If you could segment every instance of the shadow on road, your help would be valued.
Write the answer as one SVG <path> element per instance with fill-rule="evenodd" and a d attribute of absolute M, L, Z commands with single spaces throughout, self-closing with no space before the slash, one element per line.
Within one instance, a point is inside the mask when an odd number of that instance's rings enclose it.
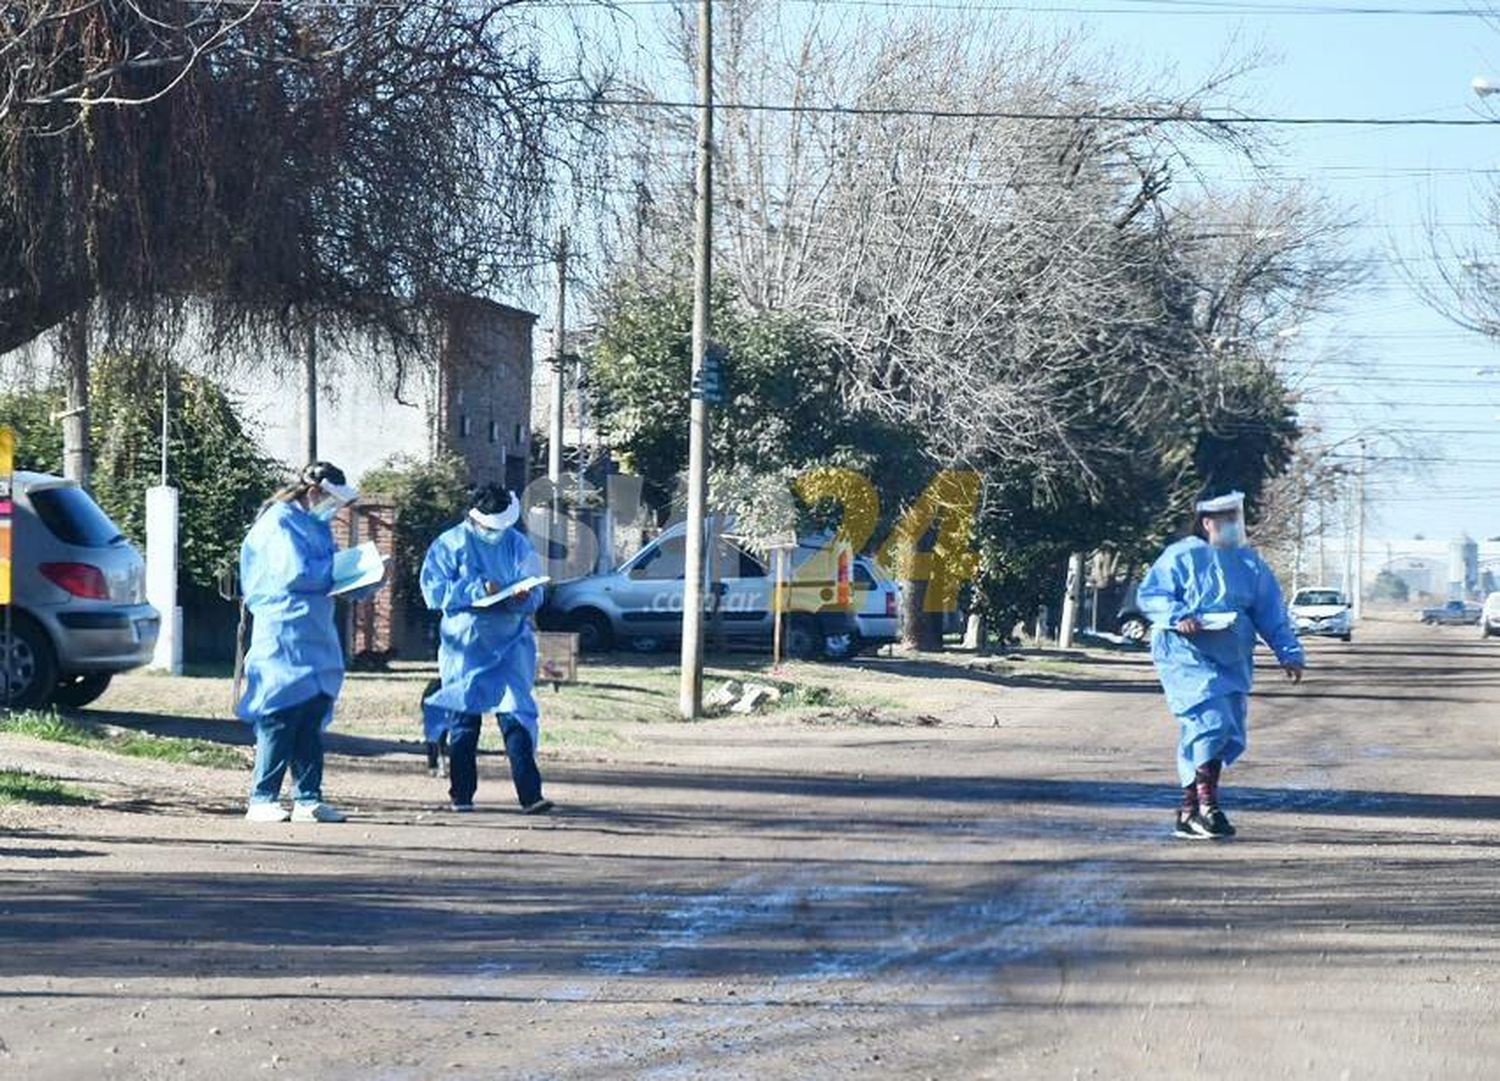
<path fill-rule="evenodd" d="M 622 767 L 603 769 L 563 764 L 549 771 L 553 783 L 627 789 L 638 792 L 661 789 L 714 793 L 740 793 L 865 802 L 880 800 L 910 801 L 938 806 L 951 803 L 970 805 L 1028 803 L 1127 808 L 1172 806 L 1178 793 L 1175 787 L 1137 782 L 1085 782 L 1036 778 L 976 777 L 915 778 L 837 775 L 803 775 L 762 771 L 671 770 Z M 1446 794 L 1337 789 L 1242 786 L 1226 785 L 1226 796 L 1238 808 L 1312 814 L 1359 815 L 1481 820 L 1500 820 L 1500 796 L 1462 796 Z"/>

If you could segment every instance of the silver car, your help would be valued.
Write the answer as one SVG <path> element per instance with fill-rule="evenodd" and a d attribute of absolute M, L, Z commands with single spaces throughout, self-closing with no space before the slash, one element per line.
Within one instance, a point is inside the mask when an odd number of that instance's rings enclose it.
<path fill-rule="evenodd" d="M 616 570 L 559 583 L 550 588 L 539 620 L 544 627 L 578 632 L 582 651 L 602 651 L 618 644 L 649 650 L 681 636 L 684 591 L 685 533 L 680 523 L 662 532 Z M 895 636 L 887 626 L 887 613 L 894 614 L 895 602 L 886 595 L 895 587 L 870 575 L 867 585 L 861 586 L 858 568 L 854 568 L 854 612 L 843 611 L 833 604 L 833 583 L 818 581 L 793 586 L 792 610 L 785 625 L 787 655 L 797 657 L 826 656 L 835 660 L 850 656 L 864 644 L 860 618 L 867 609 L 878 608 L 879 618 L 873 630 L 875 644 Z M 769 643 L 773 635 L 772 580 L 765 563 L 732 541 L 722 538 L 717 556 L 721 585 L 718 607 L 726 639 L 735 643 Z M 794 569 L 818 546 L 804 544 L 791 559 Z"/>
<path fill-rule="evenodd" d="M 9 703 L 15 708 L 82 707 L 104 693 L 115 673 L 138 667 L 150 661 L 159 629 L 159 614 L 145 600 L 145 566 L 139 553 L 87 493 L 71 481 L 44 474 L 16 472 L 12 485 L 12 597 L 8 643 L 0 622 L 0 656 L 7 659 Z"/>

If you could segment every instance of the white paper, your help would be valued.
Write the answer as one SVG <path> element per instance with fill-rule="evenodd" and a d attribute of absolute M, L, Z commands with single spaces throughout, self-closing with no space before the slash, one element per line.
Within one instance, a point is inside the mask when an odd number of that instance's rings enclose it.
<path fill-rule="evenodd" d="M 1199 617 L 1199 621 L 1204 629 L 1212 631 L 1228 630 L 1237 620 L 1238 612 L 1215 612 L 1213 613 L 1206 613 Z"/>
<path fill-rule="evenodd" d="M 329 596 L 336 596 L 377 584 L 384 579 L 386 558 L 379 553 L 373 542 L 366 542 L 354 548 L 341 550 L 335 553 L 333 563 L 333 586 L 329 592 Z"/>
<path fill-rule="evenodd" d="M 543 575 L 525 578 L 509 585 L 494 593 L 474 602 L 473 607 L 480 608 L 490 607 L 514 596 L 519 593 L 530 591 L 551 581 L 550 576 Z"/>

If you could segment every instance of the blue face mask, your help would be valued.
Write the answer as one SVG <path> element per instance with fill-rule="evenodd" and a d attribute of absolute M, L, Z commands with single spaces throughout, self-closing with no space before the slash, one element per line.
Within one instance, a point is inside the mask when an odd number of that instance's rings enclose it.
<path fill-rule="evenodd" d="M 495 530 L 473 524 L 472 528 L 478 539 L 485 543 L 493 545 L 500 543 L 504 536 L 505 530 Z"/>
<path fill-rule="evenodd" d="M 1243 522 L 1236 520 L 1220 523 L 1214 542 L 1215 546 L 1226 548 L 1233 548 L 1243 546 L 1246 542 L 1246 532 Z"/>
<path fill-rule="evenodd" d="M 331 522 L 341 505 L 338 500 L 331 498 L 325 498 L 308 511 L 315 518 L 324 522 Z"/>

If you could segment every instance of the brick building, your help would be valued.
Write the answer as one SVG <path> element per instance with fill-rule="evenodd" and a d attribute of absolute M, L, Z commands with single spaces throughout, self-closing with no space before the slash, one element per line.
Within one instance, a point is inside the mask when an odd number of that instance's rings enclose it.
<path fill-rule="evenodd" d="M 472 478 L 478 483 L 499 482 L 518 492 L 525 486 L 532 428 L 533 332 L 536 315 L 476 298 L 463 298 L 448 305 L 430 416 L 433 442 L 464 457 Z"/>

